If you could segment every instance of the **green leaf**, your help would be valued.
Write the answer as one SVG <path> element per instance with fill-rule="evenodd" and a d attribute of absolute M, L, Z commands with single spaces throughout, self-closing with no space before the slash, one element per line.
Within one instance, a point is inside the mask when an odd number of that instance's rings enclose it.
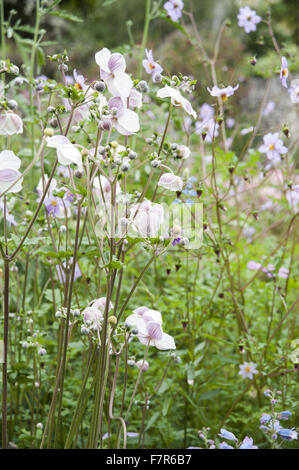
<path fill-rule="evenodd" d="M 77 22 L 83 22 L 83 19 L 69 13 L 69 12 L 65 10 L 62 10 L 58 11 L 50 11 L 49 13 L 50 15 L 59 17 L 70 21 Z"/>

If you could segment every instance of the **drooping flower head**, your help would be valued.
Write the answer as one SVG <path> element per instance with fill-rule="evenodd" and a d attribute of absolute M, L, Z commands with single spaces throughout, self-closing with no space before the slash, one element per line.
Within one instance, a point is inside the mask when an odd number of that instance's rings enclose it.
<path fill-rule="evenodd" d="M 144 200 L 141 204 L 137 204 L 133 206 L 130 210 L 130 219 L 132 222 L 132 227 L 143 237 L 153 237 L 157 236 L 163 220 L 164 214 L 164 210 L 162 205 L 153 203 L 148 200 Z"/>
<path fill-rule="evenodd" d="M 197 115 L 195 111 L 193 109 L 190 103 L 187 99 L 182 96 L 179 90 L 166 85 L 166 86 L 157 91 L 157 96 L 162 99 L 170 97 L 171 99 L 171 103 L 175 106 L 177 106 L 183 108 L 188 114 L 193 116 L 195 120 L 197 116 Z"/>
<path fill-rule="evenodd" d="M 152 50 L 145 49 L 146 56 L 147 58 L 142 61 L 143 66 L 145 70 L 147 73 L 152 75 L 153 81 L 155 81 L 155 77 L 157 74 L 161 74 L 163 70 L 162 66 L 155 61 L 153 57 Z"/>
<path fill-rule="evenodd" d="M 120 97 L 112 97 L 108 103 L 108 107 L 111 112 L 111 117 L 113 124 L 115 128 L 120 134 L 125 135 L 131 135 L 139 131 L 140 127 L 138 114 L 133 111 L 127 108 L 124 99 Z"/>
<path fill-rule="evenodd" d="M 286 88 L 288 88 L 287 82 L 288 74 L 288 63 L 285 57 L 282 57 L 281 63 L 280 78 L 282 85 Z"/>
<path fill-rule="evenodd" d="M 182 12 L 184 5 L 183 1 L 181 0 L 169 0 L 164 4 L 164 8 L 171 19 L 172 21 L 177 22 L 182 16 Z"/>
<path fill-rule="evenodd" d="M 253 31 L 256 31 L 256 26 L 262 19 L 261 17 L 256 14 L 256 11 L 251 9 L 247 6 L 240 8 L 238 16 L 238 24 L 239 26 L 244 28 L 244 29 L 247 34 Z"/>
<path fill-rule="evenodd" d="M 160 186 L 166 189 L 173 191 L 181 191 L 183 187 L 183 181 L 181 177 L 177 176 L 172 173 L 164 173 L 160 178 L 158 184 L 158 186 Z"/>
<path fill-rule="evenodd" d="M 120 96 L 126 98 L 130 95 L 130 92 L 133 86 L 133 82 L 127 73 L 125 73 L 126 67 L 126 63 L 124 57 L 119 53 L 111 53 L 109 49 L 104 48 L 95 54 L 95 60 L 97 64 L 100 68 L 101 79 L 105 81 L 108 89 L 110 93 L 114 96 Z"/>
<path fill-rule="evenodd" d="M 10 112 L 6 112 L 2 114 L 0 114 L 0 135 L 11 135 L 16 134 L 23 133 L 23 123 L 21 118 L 16 113 Z"/>
<path fill-rule="evenodd" d="M 54 136 L 46 138 L 47 146 L 53 148 L 55 148 L 57 152 L 57 156 L 58 160 L 61 165 L 69 165 L 73 163 L 77 165 L 79 170 L 82 170 L 82 160 L 80 152 L 75 145 L 71 143 L 67 137 L 60 135 L 56 135 Z"/>
<path fill-rule="evenodd" d="M 0 195 L 4 192 L 11 193 L 11 192 L 15 193 L 19 192 L 22 188 L 22 178 L 14 185 L 10 188 L 11 185 L 20 178 L 21 174 L 18 170 L 19 170 L 21 164 L 21 160 L 15 155 L 13 151 L 7 150 L 3 150 L 0 154 Z"/>
<path fill-rule="evenodd" d="M 238 83 L 235 87 L 229 86 L 224 88 L 220 88 L 217 86 L 215 84 L 211 90 L 209 87 L 207 88 L 211 96 L 220 97 L 223 102 L 227 101 L 228 97 L 232 96 L 237 89 L 239 88 L 239 84 Z"/>

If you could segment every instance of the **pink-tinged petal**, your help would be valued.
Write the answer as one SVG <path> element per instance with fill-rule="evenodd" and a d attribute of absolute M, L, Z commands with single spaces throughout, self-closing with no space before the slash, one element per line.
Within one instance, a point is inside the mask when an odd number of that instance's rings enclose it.
<path fill-rule="evenodd" d="M 16 114 L 7 112 L 3 114 L 0 114 L 0 135 L 11 135 L 16 134 L 23 133 L 23 124 L 22 119 Z"/>
<path fill-rule="evenodd" d="M 139 131 L 140 127 L 138 114 L 133 111 L 128 109 L 125 109 L 123 113 L 118 119 L 118 124 L 130 134 L 132 134 Z"/>
<path fill-rule="evenodd" d="M 159 340 L 155 340 L 155 346 L 160 350 L 172 350 L 176 349 L 175 341 L 174 341 L 173 337 L 165 333 L 163 333 L 162 338 Z"/>
<path fill-rule="evenodd" d="M 126 66 L 125 60 L 123 56 L 119 53 L 113 53 L 110 57 L 108 61 L 108 65 L 110 72 L 114 74 L 118 73 L 122 73 L 125 72 Z"/>
<path fill-rule="evenodd" d="M 8 169 L 0 169 L 0 181 L 4 182 L 8 182 L 12 183 L 14 181 L 19 177 L 20 174 L 21 173 L 16 170 L 7 168 Z"/>
<path fill-rule="evenodd" d="M 60 135 L 54 135 L 56 136 L 48 137 L 46 139 L 47 145 L 48 147 L 57 148 L 61 146 L 67 145 L 71 143 L 70 142 L 68 138 L 64 136 Z"/>
<path fill-rule="evenodd" d="M 162 328 L 160 323 L 152 321 L 151 321 L 147 323 L 147 333 L 149 337 L 153 340 L 161 340 L 163 335 L 163 333 Z"/>
<path fill-rule="evenodd" d="M 110 74 L 109 66 L 108 64 L 111 54 L 111 53 L 107 48 L 103 48 L 103 49 L 96 53 L 95 56 L 95 60 L 97 64 L 101 69 L 102 71 L 107 73 Z"/>
<path fill-rule="evenodd" d="M 144 312 L 143 317 L 143 318 L 145 322 L 149 322 L 153 321 L 157 323 L 162 324 L 162 319 L 161 314 L 160 312 L 155 310 L 148 309 Z"/>
<path fill-rule="evenodd" d="M 120 96 L 126 98 L 130 95 L 131 90 L 133 87 L 133 82 L 128 74 L 122 72 L 118 73 L 113 77 L 108 79 L 107 82 L 107 87 L 110 93 L 114 96 Z"/>
<path fill-rule="evenodd" d="M 111 110 L 114 108 L 118 109 L 117 110 L 117 116 L 121 116 L 123 114 L 125 107 L 124 103 L 121 97 L 114 97 L 109 100 L 108 105 L 109 109 Z"/>
<path fill-rule="evenodd" d="M 21 162 L 20 158 L 19 158 L 15 155 L 13 151 L 7 150 L 3 150 L 0 154 L 0 169 L 4 169 L 8 168 L 12 169 L 17 170 L 20 168 Z"/>
<path fill-rule="evenodd" d="M 146 325 L 144 321 L 139 315 L 133 314 L 129 316 L 128 316 L 125 321 L 125 324 L 131 327 L 133 327 L 137 328 L 138 332 L 138 334 L 145 336 L 147 335 Z"/>
<path fill-rule="evenodd" d="M 140 316 L 143 316 L 146 312 L 150 310 L 150 309 L 147 308 L 149 307 L 142 306 L 140 307 L 136 308 L 138 309 L 133 310 L 134 313 Z"/>

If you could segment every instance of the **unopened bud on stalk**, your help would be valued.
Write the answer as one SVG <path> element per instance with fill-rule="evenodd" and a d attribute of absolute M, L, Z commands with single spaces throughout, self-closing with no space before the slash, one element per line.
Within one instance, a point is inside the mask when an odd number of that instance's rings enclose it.
<path fill-rule="evenodd" d="M 104 92 L 104 91 L 106 87 L 105 83 L 103 82 L 105 81 L 96 81 L 94 85 L 94 89 L 99 92 Z"/>
<path fill-rule="evenodd" d="M 58 126 L 58 120 L 56 118 L 52 118 L 49 122 L 50 126 L 54 128 L 57 128 Z"/>
<path fill-rule="evenodd" d="M 44 133 L 45 136 L 52 137 L 54 134 L 54 130 L 50 128 L 45 128 Z"/>
<path fill-rule="evenodd" d="M 109 323 L 113 324 L 114 326 L 117 322 L 117 318 L 113 315 L 108 318 Z"/>

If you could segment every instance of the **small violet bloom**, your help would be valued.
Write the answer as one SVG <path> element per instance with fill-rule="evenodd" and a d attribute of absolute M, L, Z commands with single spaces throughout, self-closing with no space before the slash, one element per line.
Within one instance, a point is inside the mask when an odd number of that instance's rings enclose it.
<path fill-rule="evenodd" d="M 238 440 L 234 434 L 230 432 L 223 428 L 220 430 L 219 437 L 227 439 L 232 441 L 236 441 Z"/>
<path fill-rule="evenodd" d="M 213 86 L 213 88 L 211 90 L 209 87 L 207 88 L 210 94 L 215 97 L 220 97 L 223 102 L 227 101 L 228 97 L 232 96 L 237 89 L 239 88 L 239 84 L 238 83 L 235 87 L 229 86 L 224 88 L 220 88 L 217 86 Z"/>
<path fill-rule="evenodd" d="M 145 70 L 147 73 L 152 75 L 153 82 L 154 80 L 155 82 L 155 77 L 157 74 L 161 74 L 163 70 L 162 66 L 155 62 L 152 54 L 152 50 L 145 49 L 146 56 L 147 58 L 142 61 L 143 66 Z"/>
<path fill-rule="evenodd" d="M 288 88 L 287 82 L 288 74 L 288 63 L 285 57 L 282 57 L 281 62 L 280 78 L 282 85 L 286 88 Z"/>
<path fill-rule="evenodd" d="M 172 21 L 177 22 L 182 16 L 182 12 L 184 5 L 183 1 L 181 0 L 169 0 L 164 4 L 164 8 Z"/>
<path fill-rule="evenodd" d="M 242 365 L 238 366 L 240 367 L 239 375 L 241 375 L 243 379 L 248 378 L 252 380 L 254 374 L 258 374 L 258 372 L 256 368 L 256 364 L 252 362 L 249 363 L 245 361 Z"/>
<path fill-rule="evenodd" d="M 262 19 L 260 16 L 256 15 L 256 11 L 255 10 L 251 10 L 248 6 L 244 6 L 246 7 L 240 8 L 238 16 L 238 26 L 243 27 L 245 31 L 248 35 L 251 31 L 256 31 L 256 26 Z"/>
<path fill-rule="evenodd" d="M 124 98 L 128 97 L 133 86 L 133 83 L 129 75 L 125 73 L 126 67 L 126 63 L 124 57 L 119 53 L 115 53 L 111 54 L 110 50 L 104 48 L 95 54 L 95 60 L 97 64 L 100 68 L 100 73 L 101 79 L 105 81 L 108 89 L 110 93 L 114 96 L 120 96 Z"/>
<path fill-rule="evenodd" d="M 281 429 L 278 431 L 278 435 L 282 438 L 286 440 L 292 440 L 297 439 L 298 435 L 298 433 L 293 429 Z"/>
<path fill-rule="evenodd" d="M 283 141 L 279 138 L 279 134 L 277 133 L 267 133 L 263 138 L 264 144 L 259 147 L 259 151 L 266 154 L 267 158 L 275 162 L 279 162 L 281 159 L 281 155 L 283 155 L 287 153 L 288 152 L 288 148 L 283 145 Z"/>

